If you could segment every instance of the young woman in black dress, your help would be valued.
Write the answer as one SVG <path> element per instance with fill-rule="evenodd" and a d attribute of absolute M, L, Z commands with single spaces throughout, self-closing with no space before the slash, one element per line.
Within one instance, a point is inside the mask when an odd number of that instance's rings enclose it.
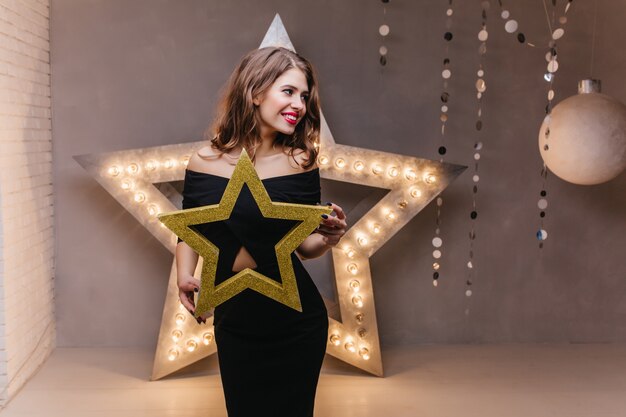
<path fill-rule="evenodd" d="M 190 159 L 185 178 L 183 209 L 219 203 L 242 149 L 247 151 L 272 201 L 305 204 L 320 204 L 320 174 L 316 164 L 317 150 L 314 145 L 320 133 L 320 114 L 317 82 L 314 70 L 308 61 L 292 51 L 277 46 L 253 50 L 243 58 L 229 79 L 212 131 L 210 144 L 198 150 Z M 322 298 L 300 260 L 318 257 L 337 244 L 346 229 L 346 217 L 341 207 L 329 202 L 334 215 L 320 217 L 320 226 L 291 254 L 303 311 L 299 312 L 254 291 L 248 289 L 216 307 L 214 313 L 215 334 L 224 393 L 229 417 L 312 417 L 317 384 L 327 342 L 328 318 Z M 262 217 L 248 189 L 244 186 L 229 220 L 198 226 L 197 230 L 220 248 L 216 277 L 216 285 L 245 268 L 251 268 L 279 282 L 280 276 L 273 246 L 293 227 L 293 222 Z M 176 254 L 180 300 L 190 312 L 194 311 L 194 291 L 198 291 L 201 282 L 192 276 L 199 257 L 185 242 L 178 242 Z"/>

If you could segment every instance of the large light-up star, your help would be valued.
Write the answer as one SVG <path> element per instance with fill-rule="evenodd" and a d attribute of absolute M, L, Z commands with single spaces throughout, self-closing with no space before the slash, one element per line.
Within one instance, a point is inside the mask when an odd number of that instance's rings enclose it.
<path fill-rule="evenodd" d="M 246 151 L 242 150 L 241 155 L 221 198 L 219 204 L 166 213 L 159 215 L 161 221 L 203 258 L 203 266 L 200 292 L 195 310 L 195 317 L 200 316 L 248 288 L 301 312 L 302 308 L 291 257 L 296 248 L 318 227 L 321 214 L 331 214 L 332 209 L 327 207 L 277 202 L 272 202 Z M 220 221 L 229 219 L 244 185 L 248 188 L 263 217 L 299 221 L 275 246 L 276 257 L 280 272 L 281 284 L 274 280 L 250 268 L 246 268 L 219 284 L 215 285 L 219 252 L 218 248 L 204 236 L 190 227 L 196 225 Z"/>
<path fill-rule="evenodd" d="M 342 322 L 329 318 L 330 322 L 327 353 L 375 375 L 382 376 L 383 371 L 369 258 L 409 221 L 450 184 L 466 167 L 424 159 L 336 144 L 322 114 L 319 162 L 321 178 L 387 189 L 388 193 L 350 227 L 337 247 L 332 250 L 336 286 Z M 192 153 L 204 146 L 204 142 L 189 143 L 75 157 L 77 161 L 128 211 L 174 254 L 177 237 L 157 220 L 158 213 L 179 209 L 154 184 L 183 180 L 187 161 Z M 205 324 L 198 325 L 184 308 L 178 298 L 175 263 L 173 261 L 153 369 L 152 379 L 158 379 L 216 352 L 213 336 L 212 316 Z M 275 45 L 294 50 L 280 18 L 277 14 L 260 47 Z M 176 202 L 180 204 L 180 194 L 173 192 Z M 199 277 L 202 266 L 200 261 L 195 274 Z"/>

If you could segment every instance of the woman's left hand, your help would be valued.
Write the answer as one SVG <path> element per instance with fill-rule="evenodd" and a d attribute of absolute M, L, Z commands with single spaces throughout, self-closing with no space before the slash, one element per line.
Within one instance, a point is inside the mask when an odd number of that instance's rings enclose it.
<path fill-rule="evenodd" d="M 319 226 L 317 232 L 324 236 L 324 243 L 329 246 L 336 246 L 340 239 L 346 232 L 347 226 L 345 213 L 341 207 L 332 203 L 327 203 L 328 206 L 332 208 L 336 216 L 330 215 L 323 215 Z M 324 216 L 328 216 L 325 219 Z"/>

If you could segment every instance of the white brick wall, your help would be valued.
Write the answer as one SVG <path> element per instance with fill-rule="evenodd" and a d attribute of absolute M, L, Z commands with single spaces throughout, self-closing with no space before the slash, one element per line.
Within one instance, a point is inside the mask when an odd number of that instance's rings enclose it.
<path fill-rule="evenodd" d="M 54 302 L 53 286 L 54 282 L 52 156 L 50 81 L 49 0 L 0 0 L 0 408 L 4 405 L 37 370 L 49 355 L 55 345 Z"/>

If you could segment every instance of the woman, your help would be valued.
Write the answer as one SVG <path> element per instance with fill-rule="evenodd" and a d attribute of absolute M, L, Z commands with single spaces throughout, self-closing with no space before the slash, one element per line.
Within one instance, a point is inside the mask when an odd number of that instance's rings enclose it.
<path fill-rule="evenodd" d="M 219 203 L 242 149 L 246 149 L 272 201 L 305 204 L 320 204 L 320 174 L 316 163 L 317 151 L 314 145 L 320 133 L 320 115 L 316 76 L 310 62 L 285 48 L 269 47 L 252 51 L 244 57 L 229 79 L 213 129 L 214 135 L 209 144 L 190 157 L 185 178 L 183 209 Z M 214 313 L 215 335 L 228 415 L 232 417 L 270 416 L 275 417 L 312 417 L 315 393 L 327 342 L 328 323 L 327 312 L 320 294 L 295 253 L 291 255 L 303 311 L 299 312 L 254 291 L 248 289 L 216 307 Z M 220 248 L 216 277 L 216 285 L 245 268 L 251 268 L 279 282 L 280 276 L 273 246 L 293 227 L 293 222 L 262 217 L 248 189 L 244 185 L 229 220 L 197 226 L 197 230 Z M 336 215 L 323 215 L 318 229 L 306 238 L 296 251 L 302 259 L 318 257 L 337 244 L 346 229 L 346 217 L 341 207 L 328 202 Z M 192 276 L 199 257 L 185 242 L 178 242 L 176 254 L 180 300 L 190 312 L 194 312 L 194 291 L 198 291 L 201 282 Z"/>

